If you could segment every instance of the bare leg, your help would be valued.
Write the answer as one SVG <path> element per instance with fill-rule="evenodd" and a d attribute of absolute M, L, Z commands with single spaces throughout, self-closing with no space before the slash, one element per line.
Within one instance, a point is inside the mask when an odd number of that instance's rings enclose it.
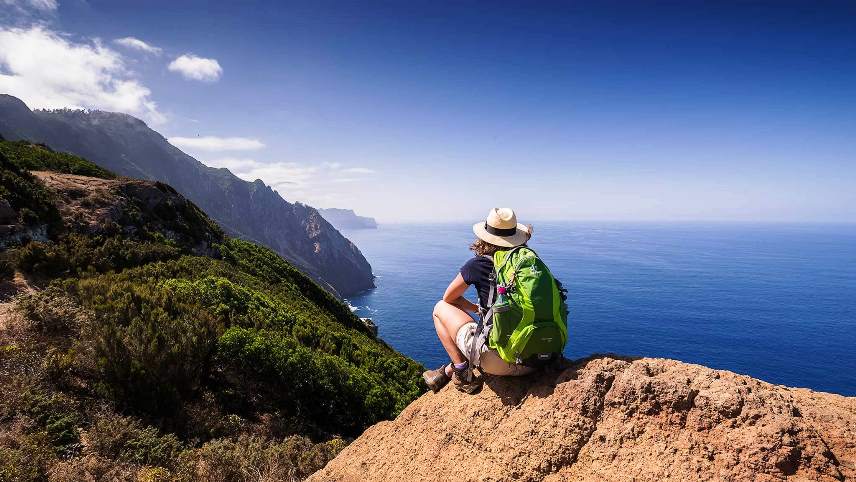
<path fill-rule="evenodd" d="M 453 363 L 459 364 L 468 360 L 457 346 L 455 342 L 455 338 L 460 328 L 464 325 L 473 321 L 469 315 L 458 307 L 441 300 L 435 306 L 433 313 L 433 318 L 436 332 L 443 346 Z"/>

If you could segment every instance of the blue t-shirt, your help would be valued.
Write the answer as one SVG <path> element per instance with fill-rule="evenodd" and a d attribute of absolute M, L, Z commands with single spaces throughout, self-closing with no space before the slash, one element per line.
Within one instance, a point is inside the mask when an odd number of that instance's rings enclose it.
<path fill-rule="evenodd" d="M 494 264 L 491 258 L 484 256 L 474 256 L 461 267 L 460 272 L 464 281 L 469 285 L 475 285 L 478 295 L 480 306 L 484 307 L 487 305 L 490 291 L 490 277 L 494 269 Z"/>

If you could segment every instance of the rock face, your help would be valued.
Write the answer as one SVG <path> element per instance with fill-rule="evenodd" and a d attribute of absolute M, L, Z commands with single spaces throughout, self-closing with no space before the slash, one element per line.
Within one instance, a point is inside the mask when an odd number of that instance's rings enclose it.
<path fill-rule="evenodd" d="M 319 213 L 333 225 L 338 229 L 377 229 L 377 222 L 373 217 L 359 216 L 351 209 L 327 208 L 325 209 L 318 209 Z"/>
<path fill-rule="evenodd" d="M 850 480 L 856 477 L 856 398 L 773 385 L 749 377 L 666 359 L 628 359 L 600 355 L 575 363 L 563 371 L 516 380 L 509 378 L 489 380 L 480 394 L 468 397 L 449 386 L 437 394 L 426 394 L 409 406 L 396 420 L 374 425 L 309 481 L 515 481 L 674 480 Z"/>
<path fill-rule="evenodd" d="M 26 140 L 43 143 L 58 151 L 69 152 L 88 159 L 107 169 L 124 176 L 165 182 L 200 207 L 230 235 L 245 238 L 270 247 L 324 285 L 329 286 L 342 295 L 348 295 L 374 287 L 371 267 L 357 247 L 343 236 L 312 207 L 286 201 L 275 191 L 261 181 L 247 182 L 234 175 L 228 170 L 208 167 L 170 144 L 167 140 L 140 120 L 125 114 L 95 111 L 87 112 L 70 110 L 48 111 L 32 111 L 18 98 L 0 94 L 0 133 L 6 140 Z"/>

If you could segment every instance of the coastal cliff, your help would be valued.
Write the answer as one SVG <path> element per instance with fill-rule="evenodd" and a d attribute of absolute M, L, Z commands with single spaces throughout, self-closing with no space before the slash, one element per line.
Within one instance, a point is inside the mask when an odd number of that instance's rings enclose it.
<path fill-rule="evenodd" d="M 0 141 L 0 394 L 0 482 L 159 481 L 163 482 L 301 480 L 321 467 L 368 426 L 394 417 L 424 391 L 420 379 L 421 366 L 390 348 L 343 303 L 270 249 L 228 236 L 202 210 L 166 183 L 120 177 L 84 159 L 27 143 Z M 309 211 L 306 229 L 316 233 L 320 217 Z"/>
<path fill-rule="evenodd" d="M 356 246 L 343 236 L 313 208 L 299 203 L 289 203 L 277 192 L 260 180 L 250 182 L 240 179 L 227 169 L 208 167 L 169 143 L 162 135 L 148 127 L 143 121 L 126 114 L 98 111 L 64 110 L 47 111 L 41 110 L 31 111 L 21 100 L 9 95 L 0 94 L 0 135 L 7 140 L 23 140 L 45 144 L 56 150 L 81 156 L 103 168 L 123 176 L 164 182 L 197 205 L 219 224 L 228 235 L 252 241 L 269 247 L 311 276 L 322 285 L 344 297 L 374 287 L 371 266 Z"/>
<path fill-rule="evenodd" d="M 850 480 L 856 477 L 856 398 L 773 385 L 750 377 L 666 359 L 633 359 L 610 356 L 596 356 L 573 363 L 559 372 L 520 379 L 500 378 L 489 380 L 479 395 L 467 396 L 448 386 L 437 394 L 425 394 L 406 409 L 392 422 L 382 422 L 368 429 L 322 470 L 311 476 L 310 481 L 521 481 L 674 480 Z"/>

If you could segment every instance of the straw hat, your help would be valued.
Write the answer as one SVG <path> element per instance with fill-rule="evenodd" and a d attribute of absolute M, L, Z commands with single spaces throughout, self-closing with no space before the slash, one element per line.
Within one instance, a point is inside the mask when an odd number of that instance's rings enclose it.
<path fill-rule="evenodd" d="M 518 223 L 516 216 L 513 210 L 509 208 L 493 208 L 489 213 L 485 222 L 476 223 L 473 227 L 474 234 L 480 239 L 491 244 L 502 247 L 513 247 L 521 245 L 527 242 L 530 236 L 527 226 Z"/>

